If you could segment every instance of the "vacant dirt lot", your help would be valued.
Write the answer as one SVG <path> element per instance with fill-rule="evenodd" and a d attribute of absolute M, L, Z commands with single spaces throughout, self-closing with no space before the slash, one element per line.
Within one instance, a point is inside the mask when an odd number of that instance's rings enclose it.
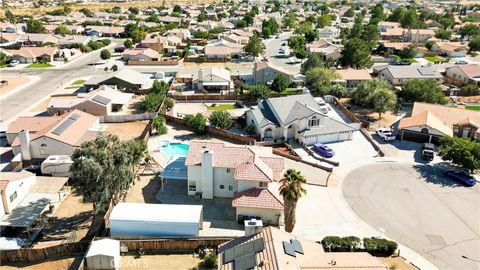
<path fill-rule="evenodd" d="M 49 220 L 48 225 L 44 230 L 45 237 L 42 240 L 56 239 L 70 236 L 73 231 L 76 231 L 77 239 L 78 241 L 88 233 L 93 216 L 93 207 L 92 203 L 84 203 L 82 197 L 76 194 L 70 194 L 62 203 Z"/>
<path fill-rule="evenodd" d="M 143 120 L 145 121 L 128 122 L 122 123 L 105 123 L 104 125 L 107 127 L 105 131 L 108 133 L 116 135 L 122 140 L 127 140 L 136 139 L 140 136 L 147 125 L 149 121 L 147 120 Z"/>
<path fill-rule="evenodd" d="M 156 195 L 160 187 L 161 182 L 158 178 L 154 178 L 154 176 L 141 176 L 139 181 L 138 179 L 135 183 L 130 189 L 127 195 L 125 200 L 126 202 L 143 203 L 160 203 L 155 199 L 155 195 Z"/>
<path fill-rule="evenodd" d="M 6 266 L 0 266 L 0 270 L 11 270 L 15 269 L 34 270 L 48 270 L 59 269 L 57 270 L 69 269 L 70 265 L 71 265 L 75 258 L 68 258 L 64 259 L 45 262 L 34 264 L 14 264 Z"/>
<path fill-rule="evenodd" d="M 123 270 L 152 269 L 162 270 L 179 269 L 177 270 L 186 269 L 196 269 L 201 260 L 196 255 L 190 254 L 172 254 L 170 255 L 145 255 L 139 258 L 135 258 L 135 256 L 122 256 L 120 265 L 121 265 L 120 269 Z"/>
<path fill-rule="evenodd" d="M 405 262 L 405 260 L 400 257 L 376 257 L 380 260 L 387 265 L 389 269 L 404 270 L 417 270 L 417 268 L 410 264 Z"/>
<path fill-rule="evenodd" d="M 25 76 L 2 76 L 1 80 L 6 80 L 8 83 L 9 84 L 1 87 L 0 88 L 0 95 L 1 95 L 5 94 L 14 89 L 25 84 L 26 84 L 31 81 L 31 79 Z"/>

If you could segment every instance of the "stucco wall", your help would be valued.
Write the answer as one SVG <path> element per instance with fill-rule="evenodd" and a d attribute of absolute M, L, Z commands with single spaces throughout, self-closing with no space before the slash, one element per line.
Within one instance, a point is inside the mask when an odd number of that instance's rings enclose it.
<path fill-rule="evenodd" d="M 36 179 L 34 175 L 31 176 L 20 180 L 15 181 L 11 181 L 8 185 L 5 191 L 5 195 L 7 204 L 8 212 L 11 212 L 28 194 L 30 190 L 30 189 L 35 182 L 35 178 Z M 10 196 L 15 192 L 17 192 L 17 196 L 11 203 L 10 200 Z"/>
<path fill-rule="evenodd" d="M 74 147 L 70 145 L 61 142 L 44 136 L 38 139 L 31 141 L 30 146 L 31 159 L 44 159 L 51 155 L 70 155 L 73 153 Z M 47 151 L 43 154 L 40 153 L 40 148 L 42 144 L 45 144 Z"/>
<path fill-rule="evenodd" d="M 264 225 L 272 224 L 273 225 L 277 225 L 279 221 L 282 226 L 284 222 L 283 214 L 283 210 L 267 209 L 255 208 L 237 207 L 236 209 L 236 213 L 237 219 L 239 215 L 248 216 L 260 216 Z"/>

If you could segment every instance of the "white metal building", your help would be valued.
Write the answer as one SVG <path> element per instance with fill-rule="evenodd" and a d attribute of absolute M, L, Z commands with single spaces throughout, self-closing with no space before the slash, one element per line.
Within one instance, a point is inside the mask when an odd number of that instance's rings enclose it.
<path fill-rule="evenodd" d="M 131 203 L 119 203 L 114 208 L 110 216 L 110 236 L 117 238 L 162 237 L 185 237 L 198 236 L 203 222 L 203 206 L 197 205 L 152 204 Z"/>
<path fill-rule="evenodd" d="M 103 239 L 101 240 L 93 241 L 87 253 L 85 258 L 86 264 L 86 269 L 90 270 L 109 269 L 119 269 L 120 265 L 120 241 L 116 240 L 108 239 Z"/>

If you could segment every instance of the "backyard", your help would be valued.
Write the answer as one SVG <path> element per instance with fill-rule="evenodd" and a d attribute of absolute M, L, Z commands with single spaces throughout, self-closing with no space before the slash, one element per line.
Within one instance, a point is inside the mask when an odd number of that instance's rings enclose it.
<path fill-rule="evenodd" d="M 165 270 L 176 269 L 197 269 L 201 261 L 200 258 L 192 253 L 193 254 L 178 254 L 156 255 L 145 255 L 140 257 L 134 256 L 121 256 L 120 270 L 151 269 Z"/>
<path fill-rule="evenodd" d="M 236 109 L 237 107 L 233 104 L 212 104 L 211 106 L 207 106 L 208 111 L 209 110 L 216 111 L 222 111 Z"/>

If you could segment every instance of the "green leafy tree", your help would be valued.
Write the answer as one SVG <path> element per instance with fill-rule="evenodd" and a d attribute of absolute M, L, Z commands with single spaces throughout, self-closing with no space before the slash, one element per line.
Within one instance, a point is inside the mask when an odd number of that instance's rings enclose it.
<path fill-rule="evenodd" d="M 311 42 L 319 38 L 319 31 L 316 29 L 308 29 L 304 34 L 305 38 L 307 42 Z"/>
<path fill-rule="evenodd" d="M 435 43 L 434 41 L 428 41 L 425 43 L 425 47 L 429 50 L 431 50 L 433 46 Z"/>
<path fill-rule="evenodd" d="M 435 37 L 439 39 L 446 40 L 450 40 L 452 36 L 452 32 L 451 30 L 439 29 L 435 32 Z"/>
<path fill-rule="evenodd" d="M 270 90 L 266 85 L 262 84 L 257 84 L 253 86 L 248 90 L 248 94 L 251 100 L 263 100 L 268 98 L 270 93 Z"/>
<path fill-rule="evenodd" d="M 377 78 L 373 80 L 365 82 L 361 82 L 352 94 L 351 101 L 356 104 L 365 108 L 373 108 L 374 106 L 373 97 L 373 93 L 379 89 L 389 89 L 390 85 L 386 80 Z"/>
<path fill-rule="evenodd" d="M 298 35 L 302 35 L 306 33 L 306 32 L 314 29 L 314 25 L 310 22 L 309 21 L 305 21 L 300 23 L 299 23 L 296 28 L 294 32 L 294 33 Z"/>
<path fill-rule="evenodd" d="M 318 28 L 322 28 L 327 26 L 331 26 L 332 22 L 332 16 L 330 15 L 322 15 L 318 17 L 316 21 L 316 25 Z"/>
<path fill-rule="evenodd" d="M 165 134 L 169 131 L 168 130 L 165 124 L 166 122 L 164 117 L 159 115 L 155 117 L 153 122 L 152 124 L 154 128 L 160 136 L 161 135 Z"/>
<path fill-rule="evenodd" d="M 325 251 L 332 252 L 353 252 L 359 250 L 361 246 L 361 241 L 362 240 L 357 237 L 353 236 L 344 237 L 332 236 L 327 236 L 322 239 L 321 243 L 324 248 Z"/>
<path fill-rule="evenodd" d="M 400 20 L 403 16 L 405 12 L 404 8 L 402 7 L 398 7 L 393 10 L 393 12 L 389 15 L 388 20 L 388 21 L 395 22 L 399 22 Z"/>
<path fill-rule="evenodd" d="M 402 27 L 407 28 L 418 28 L 419 26 L 419 20 L 417 16 L 417 11 L 413 8 L 409 8 L 402 16 L 400 20 L 400 23 Z"/>
<path fill-rule="evenodd" d="M 65 36 L 65 35 L 70 34 L 70 32 L 67 27 L 63 25 L 59 25 L 54 31 L 55 34 Z"/>
<path fill-rule="evenodd" d="M 278 30 L 279 27 L 276 21 L 272 18 L 265 20 L 262 23 L 262 36 L 266 37 L 264 38 L 268 38 L 271 36 L 276 34 Z"/>
<path fill-rule="evenodd" d="M 371 59 L 371 49 L 369 45 L 366 41 L 356 38 L 354 38 L 347 41 L 344 47 L 341 52 L 340 62 L 342 66 L 346 67 L 348 66 L 357 69 L 368 68 L 372 66 L 373 62 Z"/>
<path fill-rule="evenodd" d="M 327 66 L 327 65 L 324 59 L 325 59 L 325 56 L 323 54 L 319 53 L 311 53 L 310 55 L 309 53 L 307 60 L 302 63 L 301 68 L 301 73 L 304 74 L 311 68 L 322 67 L 322 68 Z"/>
<path fill-rule="evenodd" d="M 379 38 L 376 26 L 371 24 L 364 26 L 362 31 L 361 34 L 361 39 L 367 41 L 370 46 L 370 48 L 373 48 L 377 43 Z"/>
<path fill-rule="evenodd" d="M 371 20 L 381 21 L 385 20 L 384 8 L 382 3 L 379 3 L 375 5 L 371 11 Z"/>
<path fill-rule="evenodd" d="M 350 17 L 350 18 L 355 16 L 355 12 L 354 7 L 350 7 L 343 15 L 345 17 Z"/>
<path fill-rule="evenodd" d="M 29 20 L 28 20 L 26 24 L 27 26 L 27 32 L 30 33 L 45 33 L 46 31 L 45 27 L 44 27 L 42 22 L 37 20 L 31 19 Z"/>
<path fill-rule="evenodd" d="M 188 126 L 192 129 L 195 134 L 200 135 L 205 133 L 206 124 L 206 120 L 204 116 L 200 113 L 195 114 L 197 115 L 186 115 L 185 120 Z"/>
<path fill-rule="evenodd" d="M 96 139 L 82 143 L 80 148 L 75 149 L 72 155 L 72 159 L 73 163 L 70 169 L 71 175 L 71 179 L 76 183 L 75 188 L 83 197 L 85 201 L 93 202 L 94 208 L 94 213 L 99 213 L 106 210 L 112 199 L 115 204 L 124 198 L 129 188 L 134 181 L 135 177 L 135 166 L 139 165 L 145 155 L 146 149 L 146 145 L 141 141 L 120 141 L 117 136 L 109 134 L 100 134 Z"/>
<path fill-rule="evenodd" d="M 263 54 L 264 50 L 262 46 L 262 42 L 260 38 L 259 38 L 257 34 L 254 34 L 249 40 L 243 49 L 246 54 L 256 57 L 262 54 Z"/>
<path fill-rule="evenodd" d="M 474 172 L 480 168 L 480 142 L 473 141 L 467 138 L 451 137 L 446 136 L 440 139 L 440 146 L 438 150 L 438 154 L 444 160 L 449 161 L 471 172 Z"/>
<path fill-rule="evenodd" d="M 175 6 L 174 4 L 173 11 L 174 12 L 181 13 L 182 11 L 181 7 L 179 6 L 181 5 L 176 4 Z"/>
<path fill-rule="evenodd" d="M 282 74 L 278 74 L 274 80 L 271 86 L 272 90 L 273 90 L 280 93 L 281 92 L 285 91 L 290 84 L 290 79 L 286 76 Z"/>
<path fill-rule="evenodd" d="M 118 71 L 118 67 L 115 63 L 111 68 L 112 71 L 114 72 Z"/>
<path fill-rule="evenodd" d="M 100 56 L 102 60 L 107 60 L 111 58 L 111 54 L 109 50 L 108 49 L 104 49 L 100 52 Z"/>
<path fill-rule="evenodd" d="M 8 22 L 12 23 L 16 23 L 16 17 L 8 8 L 5 12 L 5 16 Z"/>
<path fill-rule="evenodd" d="M 172 107 L 173 109 L 174 104 L 174 100 L 172 98 L 168 97 L 166 97 L 164 101 L 164 104 L 167 110 L 171 109 Z"/>
<path fill-rule="evenodd" d="M 303 175 L 298 171 L 294 169 L 288 169 L 285 173 L 283 178 L 280 182 L 280 187 L 279 191 L 284 201 L 284 208 L 285 230 L 288 232 L 292 232 L 294 228 L 296 221 L 296 208 L 298 200 L 304 195 L 306 195 L 306 191 L 303 187 L 306 181 Z"/>
<path fill-rule="evenodd" d="M 129 7 L 128 9 L 130 13 L 138 15 L 139 13 L 139 8 L 135 7 Z"/>
<path fill-rule="evenodd" d="M 111 11 L 111 12 L 115 14 L 119 14 L 123 12 L 122 11 L 121 7 L 117 6 L 116 6 L 112 8 Z"/>
<path fill-rule="evenodd" d="M 133 31 L 131 35 L 131 38 L 134 43 L 139 43 L 146 38 L 146 32 L 139 29 L 137 29 Z"/>
<path fill-rule="evenodd" d="M 470 51 L 480 51 L 480 36 L 478 36 L 470 40 L 470 42 L 468 44 Z"/>
<path fill-rule="evenodd" d="M 394 92 L 393 92 L 388 89 L 384 88 L 380 88 L 373 92 L 371 96 L 373 104 L 373 110 L 379 114 L 378 118 L 381 119 L 382 115 L 382 113 L 393 110 L 396 107 L 397 103 L 397 97 Z"/>
<path fill-rule="evenodd" d="M 463 38 L 467 37 L 469 41 L 471 37 L 480 36 L 480 26 L 473 24 L 467 24 L 461 28 L 460 27 L 460 31 L 459 31 L 462 38 Z"/>
<path fill-rule="evenodd" d="M 82 8 L 78 11 L 82 13 L 87 17 L 93 17 L 94 15 L 94 14 L 90 9 L 86 8 Z"/>
<path fill-rule="evenodd" d="M 124 42 L 124 46 L 127 48 L 131 48 L 133 45 L 133 43 L 131 39 L 126 39 Z"/>
<path fill-rule="evenodd" d="M 297 16 L 295 12 L 289 12 L 283 17 L 282 21 L 284 28 L 291 29 L 293 29 L 297 27 L 298 23 Z"/>
<path fill-rule="evenodd" d="M 466 85 L 465 85 L 460 88 L 459 95 L 464 96 L 472 96 L 479 95 L 480 93 L 480 91 L 478 87 L 472 84 L 468 84 Z"/>
<path fill-rule="evenodd" d="M 365 250 L 369 253 L 374 256 L 385 256 L 387 257 L 393 255 L 393 253 L 397 250 L 398 246 L 396 242 L 385 239 L 372 237 L 370 238 L 365 238 L 363 239 L 363 243 Z"/>
<path fill-rule="evenodd" d="M 338 98 L 340 98 L 346 95 L 347 93 L 347 91 L 345 87 L 341 85 L 337 84 L 332 84 L 334 85 L 330 86 L 327 93 L 330 95 L 332 95 Z"/>
<path fill-rule="evenodd" d="M 226 111 L 215 111 L 210 115 L 209 120 L 210 124 L 215 127 L 223 129 L 227 129 L 231 127 L 233 123 L 233 120 L 230 114 Z"/>
<path fill-rule="evenodd" d="M 305 81 L 307 86 L 311 91 L 313 93 L 317 93 L 321 95 L 324 95 L 328 93 L 332 85 L 332 81 L 340 78 L 340 75 L 334 71 L 327 68 L 315 67 L 317 68 L 312 68 L 307 71 L 305 77 Z"/>
<path fill-rule="evenodd" d="M 417 49 L 415 45 L 412 44 L 402 50 L 397 54 L 403 59 L 409 59 L 415 57 L 415 56 L 417 53 Z"/>
<path fill-rule="evenodd" d="M 422 102 L 431 103 L 446 104 L 447 101 L 443 92 L 439 84 L 432 80 L 428 80 L 414 79 L 405 81 L 399 94 L 403 101 L 412 102 Z"/>

